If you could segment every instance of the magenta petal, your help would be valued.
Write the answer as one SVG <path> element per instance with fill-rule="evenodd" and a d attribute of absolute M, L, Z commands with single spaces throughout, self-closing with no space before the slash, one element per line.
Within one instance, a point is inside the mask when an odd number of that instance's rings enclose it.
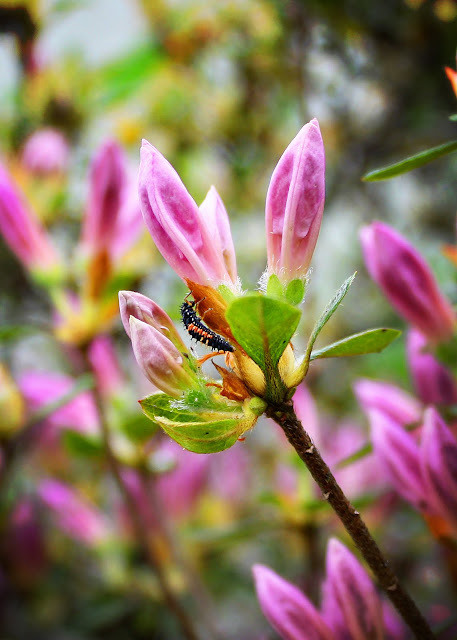
<path fill-rule="evenodd" d="M 58 259 L 55 251 L 46 232 L 34 215 L 27 207 L 23 196 L 17 189 L 5 168 L 0 163 L 0 231 L 9 247 L 28 269 L 40 271 L 50 271 L 58 267 Z"/>
<path fill-rule="evenodd" d="M 103 250 L 111 251 L 115 236 L 120 208 L 124 198 L 127 181 L 126 162 L 122 148 L 116 142 L 109 140 L 100 147 L 93 159 L 90 171 L 90 188 L 87 207 L 83 229 L 83 244 L 91 254 Z"/>
<path fill-rule="evenodd" d="M 263 565 L 258 564 L 253 566 L 253 571 L 259 603 L 265 616 L 284 640 L 332 640 L 333 636 L 319 613 L 305 595 L 293 585 L 282 578 L 269 568 Z"/>
<path fill-rule="evenodd" d="M 452 433 L 435 409 L 430 408 L 426 410 L 421 445 L 421 466 L 427 489 L 437 506 L 440 513 L 454 522 L 457 522 L 457 443 Z"/>
<path fill-rule="evenodd" d="M 200 214 L 198 207 L 187 191 L 175 170 L 153 146 L 144 140 L 142 146 L 139 179 L 139 195 L 141 208 L 145 222 L 157 247 L 165 259 L 182 279 L 190 279 L 201 284 L 218 283 L 230 280 L 222 258 L 213 245 L 213 240 Z"/>
<path fill-rule="evenodd" d="M 289 145 L 280 159 L 272 175 L 266 198 L 266 224 L 268 263 L 269 272 L 281 275 L 288 279 L 305 275 L 310 263 L 320 229 L 325 197 L 325 153 L 318 122 L 315 118 L 304 126 Z"/>
<path fill-rule="evenodd" d="M 452 372 L 437 360 L 431 353 L 427 351 L 427 339 L 418 331 L 413 329 L 408 332 L 407 346 L 408 360 L 416 391 L 422 401 L 426 404 L 449 405 L 457 403 L 457 386 Z"/>
<path fill-rule="evenodd" d="M 354 385 L 354 390 L 357 400 L 364 411 L 367 412 L 372 409 L 377 409 L 388 415 L 396 422 L 402 425 L 412 424 L 420 420 L 422 413 L 422 406 L 412 395 L 391 384 L 375 380 L 365 379 L 359 379 Z"/>
<path fill-rule="evenodd" d="M 64 172 L 67 168 L 69 160 L 69 145 L 65 137 L 61 131 L 49 127 L 37 130 L 29 136 L 24 145 L 22 156 L 22 163 L 28 170 L 39 175 L 44 175 Z"/>
<path fill-rule="evenodd" d="M 368 413 L 374 450 L 383 468 L 395 489 L 405 499 L 423 511 L 428 507 L 428 494 L 422 478 L 419 456 L 419 448 L 411 434 L 389 416 L 381 411 L 372 408 Z"/>
<path fill-rule="evenodd" d="M 387 225 L 376 222 L 362 229 L 360 236 L 366 265 L 370 274 L 398 313 L 430 339 L 436 341 L 449 339 L 453 335 L 456 321 L 455 314 L 450 304 L 440 291 L 432 272 L 423 258 L 403 237 Z"/>
<path fill-rule="evenodd" d="M 124 378 L 111 336 L 101 335 L 95 338 L 89 346 L 88 357 L 96 378 L 96 385 L 101 394 L 106 397 L 112 396 L 117 393 L 122 389 L 124 382 Z"/>
<path fill-rule="evenodd" d="M 373 584 L 367 573 L 352 553 L 341 543 L 334 538 L 329 541 L 326 562 L 326 572 L 327 576 L 323 589 L 323 617 L 332 630 L 336 639 L 365 640 L 369 638 L 373 640 L 383 640 L 383 620 L 381 603 Z"/>

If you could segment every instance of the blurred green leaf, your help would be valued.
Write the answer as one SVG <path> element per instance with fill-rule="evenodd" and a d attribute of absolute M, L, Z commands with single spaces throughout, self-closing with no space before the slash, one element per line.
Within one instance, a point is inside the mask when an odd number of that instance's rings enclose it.
<path fill-rule="evenodd" d="M 82 433 L 72 429 L 66 429 L 63 434 L 62 438 L 64 445 L 69 453 L 81 457 L 88 457 L 92 458 L 96 457 L 100 457 L 104 455 L 104 451 L 103 444 L 100 438 L 92 434 Z"/>
<path fill-rule="evenodd" d="M 148 78 L 163 58 L 159 50 L 153 49 L 150 43 L 140 45 L 136 50 L 128 53 L 125 57 L 120 58 L 106 66 L 96 74 L 96 85 L 100 90 L 96 92 L 95 103 L 98 107 L 105 108 L 125 99 L 137 91 Z"/>
<path fill-rule="evenodd" d="M 120 430 L 131 440 L 136 443 L 141 443 L 150 439 L 155 434 L 158 429 L 158 425 L 149 419 L 143 414 L 131 414 L 121 421 Z"/>
<path fill-rule="evenodd" d="M 455 115 L 452 115 L 448 118 L 452 121 L 457 121 L 457 114 L 453 114 Z"/>
<path fill-rule="evenodd" d="M 441 157 L 457 150 L 457 140 L 428 149 L 389 166 L 369 172 L 361 179 L 364 181 L 379 181 L 392 178 L 420 167 Z"/>
<path fill-rule="evenodd" d="M 0 342 L 7 342 L 17 340 L 32 334 L 43 331 L 41 329 L 34 326 L 28 325 L 8 325 L 0 327 Z"/>
<path fill-rule="evenodd" d="M 310 361 L 320 358 L 338 357 L 353 356 L 382 351 L 386 347 L 401 334 L 401 331 L 387 328 L 377 328 L 347 337 L 311 353 Z"/>

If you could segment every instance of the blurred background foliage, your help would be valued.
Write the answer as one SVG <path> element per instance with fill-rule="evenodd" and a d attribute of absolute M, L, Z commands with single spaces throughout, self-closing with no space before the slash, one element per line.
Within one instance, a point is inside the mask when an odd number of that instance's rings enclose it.
<path fill-rule="evenodd" d="M 455 137 L 455 124 L 447 117 L 456 111 L 455 97 L 442 69 L 454 65 L 457 4 L 450 0 L 359 2 L 352 0 L 222 0 L 213 3 L 196 0 L 90 0 L 39 0 L 27 2 L 0 2 L 0 150 L 4 161 L 63 254 L 70 255 L 78 236 L 88 189 L 87 175 L 91 156 L 106 138 L 115 138 L 126 148 L 133 174 L 137 169 L 140 138 L 147 138 L 171 161 L 198 204 L 214 183 L 230 214 L 242 282 L 253 289 L 266 263 L 263 214 L 268 181 L 279 156 L 305 121 L 318 117 L 327 153 L 327 202 L 300 334 L 305 339 L 321 309 L 342 281 L 357 268 L 358 277 L 337 317 L 324 332 L 323 343 L 375 325 L 403 326 L 365 273 L 358 238 L 359 226 L 376 219 L 390 223 L 409 238 L 430 260 L 444 290 L 455 303 L 455 276 L 440 252 L 442 242 L 454 243 L 457 159 L 453 155 L 387 183 L 363 184 L 360 177 L 369 170 Z M 340 530 L 315 495 L 305 475 L 294 498 L 282 496 L 272 479 L 277 438 L 266 424 L 249 436 L 244 446 L 250 458 L 236 501 L 222 500 L 212 484 L 185 519 L 173 524 L 186 553 L 199 568 L 216 602 L 216 615 L 227 639 L 272 637 L 255 601 L 249 568 L 253 561 L 264 561 L 304 584 L 318 585 L 327 533 Z M 113 536 L 100 550 L 73 543 L 39 514 L 44 567 L 24 579 L 6 565 L 0 640 L 25 639 L 168 638 L 180 637 L 169 618 L 163 614 L 155 585 L 127 540 Z M 4 243 L 0 247 L 0 290 L 1 358 L 16 377 L 31 368 L 74 374 L 68 353 L 51 335 L 52 307 L 44 292 L 31 281 Z M 357 376 L 381 377 L 411 388 L 400 340 L 384 354 L 314 365 L 308 380 L 324 422 L 332 425 L 346 418 L 365 426 L 350 389 Z M 396 510 L 380 535 L 409 581 L 422 585 L 418 600 L 448 604 L 448 583 L 436 569 L 438 551 L 422 542 L 426 529 L 417 514 Z M 45 472 L 68 478 L 101 508 L 112 512 L 115 489 L 101 472 L 97 455 L 75 454 L 74 442 L 70 461 L 37 460 L 37 451 L 3 496 L 3 515 Z M 148 237 L 142 238 L 123 266 L 130 286 L 151 297 L 176 320 L 185 289 L 157 253 Z M 36 176 L 21 164 L 21 154 L 28 135 L 46 126 L 60 129 L 71 147 L 69 169 L 57 176 Z M 111 328 L 126 376 L 138 379 L 121 323 L 115 320 Z M 141 395 L 140 384 L 132 380 L 123 404 L 134 406 Z M 15 546 L 9 538 L 3 546 L 3 561 Z M 382 519 L 374 507 L 370 516 L 375 528 Z M 294 459 L 285 453 L 288 468 L 294 470 Z M 360 497 L 370 513 L 370 495 Z M 178 590 L 182 577 L 174 576 Z"/>

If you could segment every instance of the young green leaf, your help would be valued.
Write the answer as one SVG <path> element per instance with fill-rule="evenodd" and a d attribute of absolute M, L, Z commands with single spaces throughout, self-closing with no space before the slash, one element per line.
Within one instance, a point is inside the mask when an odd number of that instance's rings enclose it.
<path fill-rule="evenodd" d="M 386 328 L 377 328 L 347 337 L 311 353 L 310 360 L 321 358 L 353 356 L 382 351 L 386 347 L 402 333 L 398 330 Z"/>
<path fill-rule="evenodd" d="M 224 450 L 232 446 L 243 433 L 254 425 L 257 418 L 254 414 L 244 412 L 241 406 L 222 399 L 218 402 L 209 400 L 207 406 L 195 404 L 195 406 L 186 405 L 186 400 L 179 401 L 164 394 L 155 394 L 140 401 L 144 413 L 164 430 L 170 437 L 187 450 L 197 453 L 212 453 Z"/>
<path fill-rule="evenodd" d="M 306 283 L 301 279 L 294 279 L 289 282 L 286 289 L 285 295 L 287 300 L 290 304 L 297 305 L 301 304 L 304 298 L 306 286 Z"/>
<path fill-rule="evenodd" d="M 386 167 L 372 171 L 363 176 L 362 180 L 367 181 L 378 181 L 392 178 L 420 167 L 441 157 L 457 150 L 457 139 L 426 150 Z"/>
<path fill-rule="evenodd" d="M 66 429 L 63 433 L 63 442 L 65 447 L 70 454 L 81 457 L 88 457 L 92 458 L 97 457 L 101 457 L 104 453 L 103 444 L 100 438 L 91 434 L 83 433 L 70 429 Z"/>
<path fill-rule="evenodd" d="M 266 292 L 268 296 L 281 297 L 283 296 L 284 289 L 282 284 L 279 278 L 276 274 L 271 274 L 268 279 L 267 288 Z"/>
<path fill-rule="evenodd" d="M 265 372 L 267 363 L 276 368 L 280 358 L 293 335 L 298 325 L 301 315 L 301 311 L 284 302 L 258 294 L 250 294 L 236 299 L 227 309 L 226 318 L 236 339 L 253 361 Z"/>

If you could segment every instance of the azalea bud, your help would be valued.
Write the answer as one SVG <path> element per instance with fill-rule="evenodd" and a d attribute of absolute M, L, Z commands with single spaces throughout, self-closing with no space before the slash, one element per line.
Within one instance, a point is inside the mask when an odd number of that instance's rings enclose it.
<path fill-rule="evenodd" d="M 46 479 L 39 484 L 38 494 L 42 500 L 55 514 L 59 528 L 71 538 L 89 545 L 95 545 L 106 539 L 109 535 L 109 527 L 103 515 L 96 506 L 79 496 L 74 489 L 57 480 Z"/>
<path fill-rule="evenodd" d="M 421 444 L 421 465 L 423 476 L 425 480 L 427 493 L 438 507 L 439 513 L 453 522 L 457 523 L 457 443 L 451 431 L 434 408 L 426 409 Z"/>
<path fill-rule="evenodd" d="M 120 208 L 123 201 L 127 178 L 125 160 L 122 149 L 115 141 L 107 141 L 100 148 L 93 159 L 90 171 L 90 189 L 82 236 L 82 244 L 90 254 L 95 254 L 103 250 L 109 251 L 115 235 Z"/>
<path fill-rule="evenodd" d="M 22 153 L 22 163 L 31 172 L 41 175 L 62 173 L 66 171 L 69 159 L 69 145 L 63 134 L 59 130 L 51 128 L 44 128 L 34 132 L 26 141 Z"/>
<path fill-rule="evenodd" d="M 233 276 L 227 269 L 225 261 L 228 255 L 222 255 L 220 242 L 224 241 L 222 249 L 227 251 L 229 244 L 226 234 L 228 226 L 219 224 L 224 214 L 216 213 L 211 216 L 211 226 L 207 222 L 183 184 L 175 170 L 159 152 L 148 142 L 144 140 L 142 146 L 139 179 L 139 190 L 140 204 L 145 222 L 158 249 L 165 259 L 183 280 L 187 279 L 200 284 L 234 284 Z M 212 231 L 214 219 L 218 219 L 218 237 L 213 237 Z M 208 203 L 203 209 L 207 212 L 210 207 Z M 222 225 L 224 229 L 221 235 Z"/>
<path fill-rule="evenodd" d="M 369 638 L 376 640 L 384 640 L 383 619 L 381 603 L 371 580 L 366 572 L 355 557 L 341 542 L 334 538 L 328 542 L 326 561 L 326 580 L 323 587 L 323 593 L 322 616 L 337 638 L 349 637 L 353 640 L 365 640 Z"/>
<path fill-rule="evenodd" d="M 183 354 L 176 348 L 172 342 L 153 326 L 139 320 L 133 316 L 130 316 L 130 334 L 133 350 L 137 361 L 145 376 L 159 389 L 173 397 L 180 397 L 185 389 L 192 387 L 196 384 L 196 377 L 191 375 L 189 367 L 185 367 Z"/>
<path fill-rule="evenodd" d="M 268 274 L 276 273 L 282 280 L 288 281 L 305 275 L 311 261 L 320 228 L 325 198 L 325 154 L 318 122 L 315 118 L 304 126 L 287 148 L 278 163 L 272 175 L 266 198 L 266 226 L 268 261 Z"/>
<path fill-rule="evenodd" d="M 266 566 L 258 564 L 253 566 L 253 571 L 256 587 L 257 595 L 262 611 L 267 619 L 284 640 L 307 640 L 311 638 L 315 640 L 332 640 L 334 636 L 312 603 L 294 586 L 282 578 Z"/>
<path fill-rule="evenodd" d="M 181 338 L 172 321 L 163 309 L 156 303 L 140 293 L 127 291 L 119 291 L 119 302 L 121 319 L 126 333 L 130 338 L 130 315 L 153 327 L 166 336 L 175 346 L 179 351 L 185 351 L 186 348 Z"/>
<path fill-rule="evenodd" d="M 366 265 L 370 274 L 398 313 L 419 330 L 431 341 L 445 341 L 451 338 L 454 332 L 456 319 L 455 314 L 449 302 L 441 293 L 430 269 L 420 254 L 399 234 L 385 224 L 375 222 L 361 230 L 361 240 Z"/>
<path fill-rule="evenodd" d="M 413 424 L 421 418 L 422 410 L 421 404 L 410 394 L 392 384 L 368 379 L 360 379 L 354 385 L 354 391 L 358 401 L 363 410 L 367 413 L 372 409 L 379 410 L 401 425 Z"/>
<path fill-rule="evenodd" d="M 453 375 L 450 370 L 440 363 L 431 353 L 427 351 L 427 339 L 418 331 L 413 329 L 408 333 L 407 346 L 408 360 L 416 391 L 421 400 L 426 404 L 449 405 L 457 403 L 457 386 Z"/>
<path fill-rule="evenodd" d="M 429 507 L 428 494 L 421 474 L 419 455 L 419 448 L 411 434 L 389 416 L 381 411 L 373 409 L 368 412 L 374 451 L 391 483 L 399 494 L 405 499 L 423 511 Z"/>
<path fill-rule="evenodd" d="M 32 213 L 27 209 L 22 196 L 17 190 L 5 168 L 0 165 L 0 231 L 9 247 L 26 267 L 31 271 L 48 273 L 56 270 L 58 266 L 58 260 L 57 255 L 45 231 Z"/>

